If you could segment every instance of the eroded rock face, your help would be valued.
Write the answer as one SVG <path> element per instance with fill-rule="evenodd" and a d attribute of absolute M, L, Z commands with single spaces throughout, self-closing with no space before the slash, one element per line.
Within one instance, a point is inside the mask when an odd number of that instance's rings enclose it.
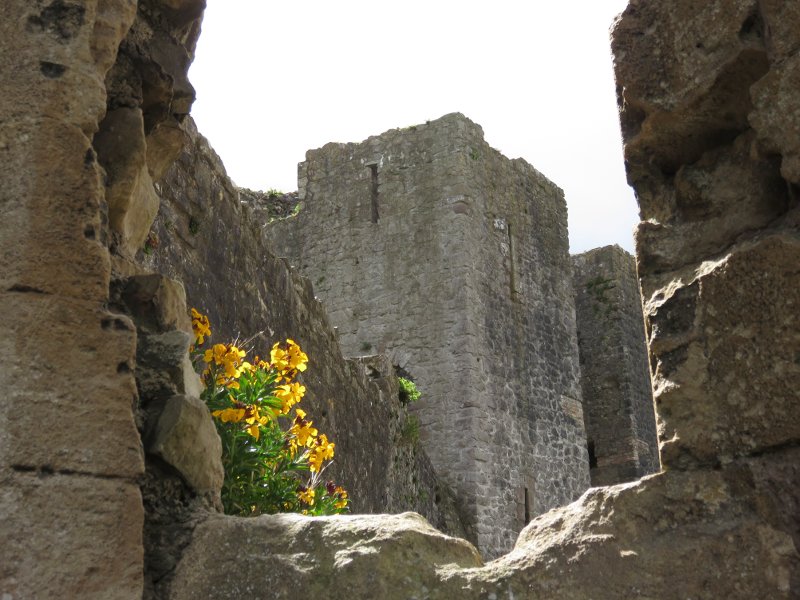
<path fill-rule="evenodd" d="M 82 1 L 4 1 L 0 32 L 0 202 L 4 211 L 0 229 L 0 301 L 4 316 L 0 334 L 3 362 L 0 381 L 5 391 L 0 402 L 0 536 L 0 595 L 12 598 L 73 597 L 100 598 L 136 598 L 142 594 L 142 535 L 143 509 L 137 480 L 144 470 L 143 455 L 132 412 L 136 391 L 132 372 L 136 334 L 130 319 L 107 310 L 110 263 L 108 249 L 102 242 L 104 186 L 91 141 L 106 108 L 105 77 L 134 18 L 137 4 L 132 0 Z"/>
<path fill-rule="evenodd" d="M 797 11 L 751 0 L 689 4 L 633 2 L 615 28 L 614 46 L 629 179 L 637 191 L 643 219 L 637 234 L 638 267 L 645 302 L 656 400 L 663 425 L 662 458 L 666 466 L 687 468 L 698 464 L 709 465 L 800 441 L 795 391 L 800 383 L 800 335 L 791 324 L 798 301 L 798 192 L 795 165 L 800 126 L 797 119 L 798 81 L 795 76 L 800 26 Z"/>

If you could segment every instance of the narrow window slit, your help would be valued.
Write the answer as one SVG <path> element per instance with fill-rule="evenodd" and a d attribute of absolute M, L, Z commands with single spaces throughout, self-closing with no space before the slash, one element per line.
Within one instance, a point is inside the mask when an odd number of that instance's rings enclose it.
<path fill-rule="evenodd" d="M 378 196 L 379 192 L 378 169 L 378 165 L 374 163 L 367 165 L 371 172 L 371 219 L 372 223 L 377 223 L 379 219 L 379 211 Z"/>

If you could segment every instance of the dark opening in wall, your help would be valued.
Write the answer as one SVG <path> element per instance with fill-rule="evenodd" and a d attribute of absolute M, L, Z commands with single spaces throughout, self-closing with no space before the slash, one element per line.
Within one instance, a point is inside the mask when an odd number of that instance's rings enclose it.
<path fill-rule="evenodd" d="M 595 451 L 595 445 L 593 440 L 589 440 L 587 446 L 588 447 L 589 465 L 590 469 L 597 468 L 598 464 L 597 463 L 597 459 Z"/>
<path fill-rule="evenodd" d="M 372 164 L 367 165 L 371 172 L 371 219 L 372 223 L 377 223 L 379 219 L 379 214 L 378 195 L 379 191 L 378 170 L 377 162 Z"/>

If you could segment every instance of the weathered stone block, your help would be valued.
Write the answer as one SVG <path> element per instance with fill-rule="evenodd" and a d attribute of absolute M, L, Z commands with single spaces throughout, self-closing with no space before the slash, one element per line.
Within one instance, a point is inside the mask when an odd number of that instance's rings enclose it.
<path fill-rule="evenodd" d="M 629 177 L 637 181 L 643 172 L 655 167 L 667 174 L 673 173 L 680 165 L 693 162 L 705 152 L 734 137 L 747 128 L 747 115 L 750 110 L 749 86 L 767 72 L 768 63 L 758 24 L 757 0 L 710 0 L 702 3 L 676 2 L 632 3 L 615 26 L 612 44 L 622 109 L 621 119 Z"/>
<path fill-rule="evenodd" d="M 108 297 L 109 267 L 108 250 L 102 243 L 101 201 L 102 189 L 89 139 L 75 126 L 48 119 L 21 123 L 16 119 L 3 120 L 0 132 L 0 150 L 8 159 L 0 163 L 4 185 L 0 193 L 4 214 L 1 229 L 3 243 L 0 249 L 0 288 L 4 290 L 18 289 L 83 298 L 101 303 Z"/>
<path fill-rule="evenodd" d="M 63 475 L 44 472 L 13 472 L 3 469 L 0 473 L 0 513 L 3 517 L 0 521 L 0 594 L 4 598 L 31 600 L 42 598 L 80 598 L 100 600 L 132 600 L 141 598 L 143 585 L 142 543 L 143 509 L 139 488 L 135 483 L 118 479 L 104 479 L 73 474 Z"/>
<path fill-rule="evenodd" d="M 786 183 L 779 172 L 779 160 L 754 156 L 754 133 L 750 131 L 735 139 L 731 144 L 709 151 L 694 163 L 681 166 L 670 181 L 664 181 L 655 194 L 664 205 L 668 205 L 668 215 L 660 211 L 661 223 L 650 220 L 640 222 L 636 234 L 637 253 L 641 270 L 646 273 L 673 270 L 683 265 L 696 263 L 705 257 L 717 254 L 729 247 L 741 236 L 757 228 L 764 227 L 784 213 L 790 201 Z"/>
<path fill-rule="evenodd" d="M 188 349 L 193 340 L 192 336 L 183 331 L 174 330 L 166 333 L 140 335 L 136 357 L 136 381 L 141 398 L 146 402 L 156 399 L 164 399 L 176 394 L 183 394 L 199 396 L 201 389 L 201 383 L 188 354 Z"/>
<path fill-rule="evenodd" d="M 800 22 L 800 4 L 783 0 L 759 0 L 759 15 L 763 20 L 762 24 L 765 42 L 770 54 L 770 58 L 773 62 L 777 62 L 800 50 L 800 38 L 797 33 L 797 27 Z"/>
<path fill-rule="evenodd" d="M 188 312 L 184 287 L 181 282 L 156 273 L 131 276 L 120 284 L 121 299 L 136 321 L 137 329 L 147 332 L 159 333 L 179 330 L 188 334 L 192 334 L 191 321 Z"/>
<path fill-rule="evenodd" d="M 6 396 L 1 408 L 3 427 L 0 431 L 0 464 L 120 477 L 135 477 L 143 472 L 143 459 L 139 436 L 131 413 L 136 401 L 136 390 L 133 376 L 135 332 L 132 322 L 125 316 L 109 313 L 74 299 L 33 293 L 12 293 L 3 293 L 1 305 L 7 307 L 0 345 L 6 362 L 0 377 Z"/>
<path fill-rule="evenodd" d="M 159 200 L 147 167 L 147 151 L 144 128 L 144 117 L 141 109 L 123 107 L 108 112 L 100 125 L 100 131 L 95 135 L 93 143 L 98 155 L 98 159 L 106 171 L 107 178 L 106 197 L 110 229 L 120 235 L 121 250 L 131 256 L 142 247 L 158 210 Z"/>
<path fill-rule="evenodd" d="M 555 596 L 566 599 L 639 597 L 656 598 L 745 598 L 754 597 L 791 598 L 796 591 L 799 557 L 790 535 L 780 527 L 771 509 L 758 506 L 749 469 L 738 466 L 722 472 L 669 472 L 647 477 L 635 483 L 589 490 L 579 501 L 536 518 L 522 533 L 513 552 L 481 569 L 452 576 L 469 585 L 476 597 L 485 597 L 487 591 L 533 597 Z"/>
<path fill-rule="evenodd" d="M 183 149 L 184 144 L 188 142 L 188 138 L 177 122 L 166 121 L 159 124 L 146 135 L 146 158 L 150 176 L 154 182 L 158 182 L 167 170 L 178 157 Z"/>
<path fill-rule="evenodd" d="M 207 406 L 199 398 L 182 395 L 171 397 L 165 402 L 156 422 L 150 426 L 145 438 L 146 451 L 158 456 L 175 468 L 195 491 L 218 496 L 222 486 L 224 475 L 221 459 L 222 451 L 221 443 Z"/>
<path fill-rule="evenodd" d="M 591 489 L 573 504 L 553 510 L 537 518 L 523 530 L 512 553 L 484 565 L 468 543 L 438 534 L 416 515 L 335 517 L 311 519 L 296 515 L 263 516 L 252 520 L 213 516 L 199 525 L 176 571 L 169 597 L 175 600 L 202 595 L 212 597 L 237 597 L 254 589 L 267 589 L 276 597 L 324 595 L 332 600 L 359 597 L 450 599 L 471 599 L 500 597 L 581 599 L 637 597 L 658 598 L 763 597 L 789 599 L 797 589 L 800 557 L 789 533 L 784 529 L 774 501 L 798 498 L 773 493 L 762 481 L 753 486 L 754 466 L 745 462 L 720 471 L 663 473 L 629 484 Z M 791 487 L 798 482 L 795 475 L 783 479 Z M 785 457 L 779 457 L 776 464 L 785 464 Z M 237 563 L 235 572 L 226 566 Z"/>
<path fill-rule="evenodd" d="M 170 600 L 179 600 L 202 597 L 239 597 L 255 590 L 268 591 L 272 597 L 294 597 L 298 595 L 323 595 L 328 598 L 392 598 L 435 597 L 440 583 L 439 569 L 444 566 L 479 567 L 482 561 L 475 549 L 466 541 L 442 535 L 414 512 L 399 515 L 347 516 L 310 518 L 294 514 L 269 515 L 251 519 L 228 517 L 210 517 L 197 527 L 192 541 L 178 566 L 171 588 Z"/>
<path fill-rule="evenodd" d="M 765 236 L 757 241 L 739 245 L 719 261 L 706 263 L 697 268 L 694 280 L 674 284 L 655 292 L 646 300 L 645 311 L 651 324 L 655 398 L 664 429 L 662 440 L 662 460 L 667 466 L 686 467 L 698 462 L 706 465 L 729 461 L 735 457 L 761 452 L 800 439 L 800 417 L 796 408 L 797 391 L 800 387 L 800 336 L 793 324 L 798 301 L 797 266 L 800 262 L 800 235 L 786 232 Z M 691 311 L 674 299 L 690 288 Z M 675 325 L 686 317 L 686 327 Z M 768 339 L 769 352 L 762 347 Z"/>
<path fill-rule="evenodd" d="M 97 130 L 97 122 L 106 110 L 106 93 L 103 83 L 104 77 L 116 58 L 120 42 L 133 21 L 136 11 L 136 0 L 112 0 L 101 2 L 94 0 L 80 4 L 63 2 L 33 3 L 23 0 L 10 0 L 5 3 L 6 17 L 0 25 L 0 37 L 9 51 L 3 53 L 0 79 L 4 92 L 0 98 L 0 112 L 4 117 L 2 122 L 5 127 L 18 122 L 27 122 L 35 127 L 43 125 L 48 118 L 69 128 L 76 128 L 89 137 Z M 41 163 L 31 161 L 31 167 Z M 82 159 L 82 153 L 74 158 Z"/>

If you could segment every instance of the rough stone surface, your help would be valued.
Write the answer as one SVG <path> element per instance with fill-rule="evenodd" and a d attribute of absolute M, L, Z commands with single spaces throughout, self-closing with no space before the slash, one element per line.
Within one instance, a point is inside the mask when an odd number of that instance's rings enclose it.
<path fill-rule="evenodd" d="M 634 258 L 618 246 L 608 246 L 572 256 L 584 416 L 588 441 L 592 486 L 609 485 L 628 481 L 659 471 L 660 465 L 654 406 L 647 354 L 641 301 Z"/>
<path fill-rule="evenodd" d="M 137 483 L 117 479 L 105 479 L 84 475 L 29 471 L 10 472 L 5 469 L 0 477 L 0 537 L 3 541 L 0 564 L 0 597 L 28 600 L 45 598 L 130 599 L 142 597 L 142 533 L 143 511 L 141 495 Z"/>
<path fill-rule="evenodd" d="M 273 343 L 288 337 L 296 340 L 310 357 L 309 368 L 301 377 L 308 390 L 302 404 L 317 427 L 336 443 L 336 457 L 326 473 L 348 489 L 354 513 L 416 510 L 452 533 L 463 532 L 453 509 L 450 493 L 441 486 L 419 444 L 407 444 L 402 435 L 408 410 L 400 404 L 391 366 L 378 360 L 368 363 L 343 360 L 333 329 L 309 282 L 290 270 L 284 260 L 275 257 L 247 208 L 240 204 L 238 191 L 228 178 L 217 156 L 188 119 L 183 129 L 191 142 L 160 182 L 161 208 L 151 233 L 159 239 L 159 246 L 150 254 L 140 253 L 138 258 L 147 270 L 162 272 L 184 283 L 190 305 L 209 315 L 213 333 L 210 341 L 249 340 L 256 353 L 266 354 Z"/>
<path fill-rule="evenodd" d="M 768 40 L 777 9 L 771 2 L 763 13 L 754 1 L 686 5 L 668 2 L 632 4 L 616 27 L 614 40 L 629 179 L 637 189 L 643 220 L 637 235 L 638 270 L 643 292 L 656 400 L 662 427 L 662 461 L 668 466 L 710 465 L 800 441 L 800 423 L 795 405 L 800 379 L 800 335 L 792 324 L 800 298 L 798 280 L 798 193 L 790 171 L 800 126 L 796 116 L 797 86 L 781 85 L 798 53 L 800 21 L 794 23 L 791 42 L 786 23 L 776 24 L 782 50 L 771 55 Z M 735 116 L 724 133 L 715 130 L 720 119 Z M 781 18 L 798 17 L 789 9 Z M 681 137 L 684 130 L 693 134 L 691 140 Z"/>
<path fill-rule="evenodd" d="M 235 598 L 250 590 L 269 590 L 271 597 L 284 598 L 324 593 L 329 598 L 465 599 L 502 598 L 701 598 L 791 598 L 797 588 L 798 556 L 790 535 L 780 529 L 781 507 L 760 502 L 764 492 L 751 465 L 742 463 L 717 472 L 670 472 L 648 477 L 634 483 L 589 490 L 579 501 L 535 518 L 522 532 L 512 552 L 484 566 L 466 542 L 437 534 L 414 515 L 309 519 L 294 515 L 268 516 L 249 522 L 229 517 L 211 517 L 199 526 L 181 561 L 168 598 L 179 599 L 199 596 Z M 781 480 L 797 500 L 796 475 Z M 765 462 L 785 464 L 788 456 L 775 456 Z"/>
<path fill-rule="evenodd" d="M 271 598 L 293 598 L 299 596 L 335 598 L 419 598 L 436 597 L 440 580 L 439 569 L 444 566 L 477 567 L 482 564 L 478 553 L 468 542 L 442 535 L 417 514 L 407 513 L 399 515 L 347 516 L 310 518 L 294 514 L 270 515 L 247 520 L 226 516 L 211 517 L 198 526 L 179 566 L 168 598 L 177 600 L 201 597 L 236 598 L 267 592 Z M 269 567 L 265 562 L 264 557 L 269 557 Z"/>
<path fill-rule="evenodd" d="M 398 513 L 407 511 L 409 507 L 424 515 L 434 527 L 451 535 L 466 537 L 466 531 L 456 507 L 456 502 L 452 491 L 438 476 L 426 453 L 421 449 L 419 437 L 419 421 L 416 415 L 409 412 L 400 398 L 400 391 L 395 368 L 384 354 L 353 359 L 348 362 L 364 369 L 374 386 L 378 388 L 380 401 L 389 408 L 390 452 L 389 471 L 383 483 L 386 487 L 384 494 L 386 499 L 385 512 Z"/>
<path fill-rule="evenodd" d="M 71 597 L 104 598 L 138 598 L 142 591 L 142 505 L 136 481 L 143 471 L 143 458 L 132 410 L 136 393 L 132 370 L 136 335 L 129 319 L 107 311 L 110 273 L 109 253 L 102 240 L 105 201 L 102 175 L 90 143 L 107 106 L 103 80 L 115 60 L 119 46 L 134 18 L 136 3 L 130 0 L 28 2 L 12 0 L 4 2 L 0 30 L 0 191 L 3 218 L 0 224 L 0 303 L 5 311 L 0 333 L 3 361 L 0 377 L 4 392 L 0 405 L 0 538 L 0 596 L 16 598 Z"/>
<path fill-rule="evenodd" d="M 794 310 L 798 303 L 795 281 L 800 273 L 800 238 L 795 232 L 771 233 L 755 241 L 742 243 L 720 260 L 703 263 L 674 282 L 651 293 L 645 307 L 650 323 L 651 351 L 653 355 L 655 395 L 663 425 L 662 440 L 662 460 L 670 466 L 686 467 L 693 462 L 711 464 L 797 442 L 800 432 L 800 417 L 797 410 L 797 390 L 800 385 L 800 366 L 796 360 L 800 352 L 800 335 L 794 326 Z M 763 340 L 770 340 L 768 352 L 763 346 Z"/>
<path fill-rule="evenodd" d="M 483 566 L 468 543 L 439 535 L 416 518 L 379 516 L 320 519 L 286 516 L 242 520 L 219 516 L 162 459 L 148 454 L 144 474 L 134 421 L 136 336 L 130 319 L 110 311 L 109 279 L 142 274 L 139 265 L 107 251 L 123 252 L 126 239 L 109 239 L 105 232 L 104 185 L 91 143 L 106 108 L 140 107 L 153 179 L 185 137 L 173 134 L 192 97 L 184 73 L 197 36 L 202 2 L 141 0 L 137 17 L 134 1 L 10 1 L 0 22 L 0 173 L 2 177 L 0 292 L 7 314 L 0 337 L 4 362 L 0 382 L 7 393 L 0 403 L 0 593 L 13 598 L 71 597 L 115 598 L 230 597 L 248 583 L 246 594 L 354 596 L 353 590 L 389 598 L 595 597 L 796 598 L 800 590 L 800 483 L 796 407 L 797 373 L 798 213 L 792 154 L 797 137 L 792 69 L 800 44 L 798 5 L 777 0 L 685 2 L 676 0 L 633 0 L 616 29 L 614 45 L 629 174 L 650 232 L 638 234 L 638 266 L 647 304 L 647 333 L 665 439 L 665 472 L 631 484 L 590 490 L 577 502 L 538 517 L 523 532 L 512 554 Z M 257 331 L 269 309 L 279 324 L 309 319 L 307 346 L 334 363 L 336 341 L 308 286 L 269 257 L 259 264 L 234 252 L 221 281 L 238 267 L 254 283 L 238 298 L 265 302 L 242 304 L 231 329 Z M 189 215 L 207 215 L 247 237 L 231 185 L 202 167 L 189 176 L 172 213 L 186 217 L 179 248 L 196 261 Z M 377 400 L 335 413 L 344 429 L 363 423 L 351 445 L 355 457 L 369 434 L 384 442 L 392 428 L 391 410 L 373 409 Z M 367 362 L 352 361 L 350 377 L 338 366 L 320 375 L 353 397 L 377 398 Z M 393 453 L 370 441 L 381 455 L 364 469 L 367 475 L 390 469 Z M 205 150 L 182 160 L 185 168 L 215 162 Z M 193 187 L 205 194 L 210 205 L 198 204 Z M 370 498 L 388 503 L 380 485 Z M 233 249 L 262 247 L 246 239 Z M 724 171 L 739 182 L 726 190 Z M 282 335 L 291 327 L 269 325 Z M 122 42 L 135 17 L 132 37 Z"/>
<path fill-rule="evenodd" d="M 156 422 L 144 439 L 147 452 L 154 454 L 176 469 L 193 489 L 199 493 L 209 493 L 218 497 L 225 476 L 221 461 L 222 449 L 221 442 L 208 409 L 203 401 L 193 396 L 174 396 L 165 402 L 164 406 L 159 412 Z"/>
<path fill-rule="evenodd" d="M 485 143 L 481 128 L 458 113 L 425 124 L 387 132 L 358 144 L 331 144 L 310 152 L 299 168 L 300 212 L 293 218 L 275 221 L 265 227 L 278 252 L 310 278 L 337 328 L 344 353 L 351 356 L 378 350 L 411 375 L 423 394 L 413 409 L 421 424 L 421 439 L 436 469 L 455 490 L 467 522 L 468 538 L 492 557 L 511 548 L 518 532 L 532 516 L 576 498 L 589 484 L 587 454 L 580 405 L 579 374 L 565 204 L 562 191 L 521 159 L 509 160 Z"/>
<path fill-rule="evenodd" d="M 147 165 L 147 151 L 144 128 L 144 118 L 140 108 L 121 107 L 108 112 L 93 142 L 100 163 L 106 171 L 106 198 L 110 230 L 120 239 L 120 251 L 127 255 L 133 255 L 144 243 L 158 208 L 158 199 Z"/>
<path fill-rule="evenodd" d="M 120 288 L 119 292 L 124 303 L 135 319 L 139 328 L 146 333 L 161 332 L 176 330 L 184 331 L 188 334 L 192 334 L 191 320 L 186 310 L 185 290 L 180 282 L 155 273 L 132 276 L 124 280 Z"/>
<path fill-rule="evenodd" d="M 796 91 L 800 88 L 800 57 L 796 50 L 793 54 L 775 67 L 752 87 L 751 94 L 755 109 L 748 117 L 766 151 L 781 155 L 781 174 L 785 180 L 800 185 L 800 142 L 794 134 L 800 129 L 800 100 Z"/>

